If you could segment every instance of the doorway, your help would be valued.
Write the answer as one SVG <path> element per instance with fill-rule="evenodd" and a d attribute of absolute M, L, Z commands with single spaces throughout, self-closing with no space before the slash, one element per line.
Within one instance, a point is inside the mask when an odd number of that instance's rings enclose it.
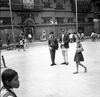
<path fill-rule="evenodd" d="M 25 27 L 24 30 L 26 39 L 28 39 L 28 35 L 31 34 L 32 38 L 33 41 L 34 39 L 34 28 L 32 27 Z"/>
<path fill-rule="evenodd" d="M 79 34 L 84 33 L 84 27 L 79 27 L 78 30 L 78 32 L 81 33 Z"/>

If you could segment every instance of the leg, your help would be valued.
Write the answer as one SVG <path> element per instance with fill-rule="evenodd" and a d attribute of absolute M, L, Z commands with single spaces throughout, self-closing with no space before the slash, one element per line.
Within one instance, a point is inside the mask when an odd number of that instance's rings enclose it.
<path fill-rule="evenodd" d="M 53 64 L 55 64 L 55 57 L 56 51 L 57 50 L 53 49 Z"/>
<path fill-rule="evenodd" d="M 50 49 L 50 51 L 51 61 L 52 63 L 52 49 Z"/>
<path fill-rule="evenodd" d="M 7 43 L 7 50 L 10 50 L 10 40 L 8 40 Z"/>
<path fill-rule="evenodd" d="M 64 61 L 62 64 L 64 64 L 68 65 L 68 54 L 67 50 L 63 50 L 65 51 L 62 51 L 62 53 Z"/>
<path fill-rule="evenodd" d="M 55 63 L 55 50 L 54 49 L 50 49 L 50 52 L 52 64 L 53 66 Z"/>
<path fill-rule="evenodd" d="M 25 52 L 25 47 L 24 43 L 22 47 L 23 49 Z"/>
<path fill-rule="evenodd" d="M 76 62 L 76 72 L 72 73 L 74 74 L 77 74 L 78 72 L 79 62 Z"/>
<path fill-rule="evenodd" d="M 62 51 L 62 55 L 63 55 L 64 62 L 66 62 L 65 51 Z"/>
<path fill-rule="evenodd" d="M 21 45 L 19 43 L 19 47 L 18 51 L 20 51 Z"/>
<path fill-rule="evenodd" d="M 8 43 L 7 46 L 7 50 L 10 50 L 10 47 Z"/>
<path fill-rule="evenodd" d="M 68 65 L 68 50 L 66 50 L 65 53 L 66 62 Z"/>
<path fill-rule="evenodd" d="M 87 70 L 86 66 L 82 65 L 84 64 L 79 63 L 80 66 L 84 67 L 85 71 L 83 72 L 87 72 Z"/>

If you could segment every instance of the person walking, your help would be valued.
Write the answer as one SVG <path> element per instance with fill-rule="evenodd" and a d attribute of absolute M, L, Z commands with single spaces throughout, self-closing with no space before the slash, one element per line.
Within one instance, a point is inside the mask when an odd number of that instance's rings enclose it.
<path fill-rule="evenodd" d="M 61 29 L 62 34 L 59 40 L 61 47 L 63 57 L 64 61 L 64 62 L 60 64 L 64 65 L 62 64 L 68 65 L 69 64 L 68 59 L 68 53 L 69 43 L 70 39 L 69 38 L 69 34 L 65 31 L 67 30 L 63 30 Z"/>
<path fill-rule="evenodd" d="M 7 50 L 10 50 L 10 42 L 11 44 L 10 38 L 11 38 L 9 34 L 7 34 Z"/>
<path fill-rule="evenodd" d="M 50 34 L 49 32 L 50 36 L 48 40 L 48 44 L 50 52 L 51 58 L 51 62 L 52 62 L 51 66 L 56 65 L 55 62 L 55 57 L 56 51 L 58 48 L 58 43 L 57 39 L 54 35 L 54 32 L 50 32 Z"/>
<path fill-rule="evenodd" d="M 24 40 L 24 48 L 28 48 L 28 43 L 26 37 Z"/>
<path fill-rule="evenodd" d="M 19 47 L 18 51 L 20 51 L 20 49 L 23 49 L 25 51 L 24 43 L 23 39 L 20 39 L 19 42 Z"/>
<path fill-rule="evenodd" d="M 77 74 L 79 72 L 78 69 L 79 65 L 83 67 L 85 70 L 84 72 L 87 72 L 87 67 L 80 63 L 82 61 L 84 61 L 84 57 L 83 56 L 82 51 L 84 51 L 82 44 L 80 43 L 80 39 L 76 39 L 78 40 L 75 42 L 77 42 L 76 46 L 76 50 L 74 60 L 76 63 L 76 72 L 72 73 L 75 74 Z"/>

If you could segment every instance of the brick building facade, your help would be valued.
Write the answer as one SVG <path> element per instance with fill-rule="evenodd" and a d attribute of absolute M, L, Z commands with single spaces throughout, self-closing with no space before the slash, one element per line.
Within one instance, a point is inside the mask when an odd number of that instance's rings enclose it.
<path fill-rule="evenodd" d="M 40 40 L 40 37 L 45 30 L 46 36 L 47 39 L 50 31 L 54 31 L 56 36 L 59 37 L 61 28 L 63 29 L 67 29 L 67 31 L 72 32 L 72 33 L 76 31 L 76 18 L 75 11 L 73 11 L 73 3 L 74 0 L 11 0 L 12 10 L 13 29 L 13 33 L 12 30 L 11 21 L 11 17 L 9 5 L 9 0 L 1 0 L 1 4 L 2 6 L 0 7 L 1 11 L 0 20 L 0 29 L 1 27 L 0 35 L 4 43 L 6 42 L 6 37 L 5 37 L 8 32 L 13 38 L 12 32 L 13 34 L 14 32 L 15 39 L 15 41 L 18 35 L 19 35 L 22 30 L 27 38 L 28 36 L 28 34 L 31 33 L 33 38 L 33 40 Z M 82 2 L 85 6 L 86 1 L 90 1 L 90 2 L 87 3 L 91 3 L 91 6 L 89 7 L 89 11 L 83 12 L 79 12 L 78 17 L 78 28 L 80 33 L 84 32 L 85 36 L 89 36 L 90 35 L 92 30 L 94 30 L 94 21 L 93 23 L 94 15 L 94 4 L 91 2 L 91 0 L 82 0 L 83 2 Z M 88 8 L 87 6 L 86 4 L 85 8 Z M 12 41 L 13 43 L 13 39 L 12 37 Z M 81 0 L 79 0 L 77 1 L 81 1 Z"/>

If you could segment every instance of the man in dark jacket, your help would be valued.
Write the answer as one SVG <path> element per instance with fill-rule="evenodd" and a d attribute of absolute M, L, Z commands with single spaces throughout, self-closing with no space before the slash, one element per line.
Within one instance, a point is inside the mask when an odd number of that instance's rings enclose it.
<path fill-rule="evenodd" d="M 68 55 L 69 41 L 69 35 L 66 30 L 63 30 L 61 29 L 62 34 L 60 38 L 60 41 L 62 53 L 64 61 L 65 62 L 61 63 L 63 65 L 64 64 L 68 65 L 69 64 L 68 61 Z"/>
<path fill-rule="evenodd" d="M 51 59 L 52 63 L 51 66 L 56 65 L 55 62 L 55 57 L 56 51 L 58 48 L 58 43 L 57 39 L 54 35 L 54 32 L 50 32 L 50 36 L 48 40 L 48 44 L 50 51 Z"/>

